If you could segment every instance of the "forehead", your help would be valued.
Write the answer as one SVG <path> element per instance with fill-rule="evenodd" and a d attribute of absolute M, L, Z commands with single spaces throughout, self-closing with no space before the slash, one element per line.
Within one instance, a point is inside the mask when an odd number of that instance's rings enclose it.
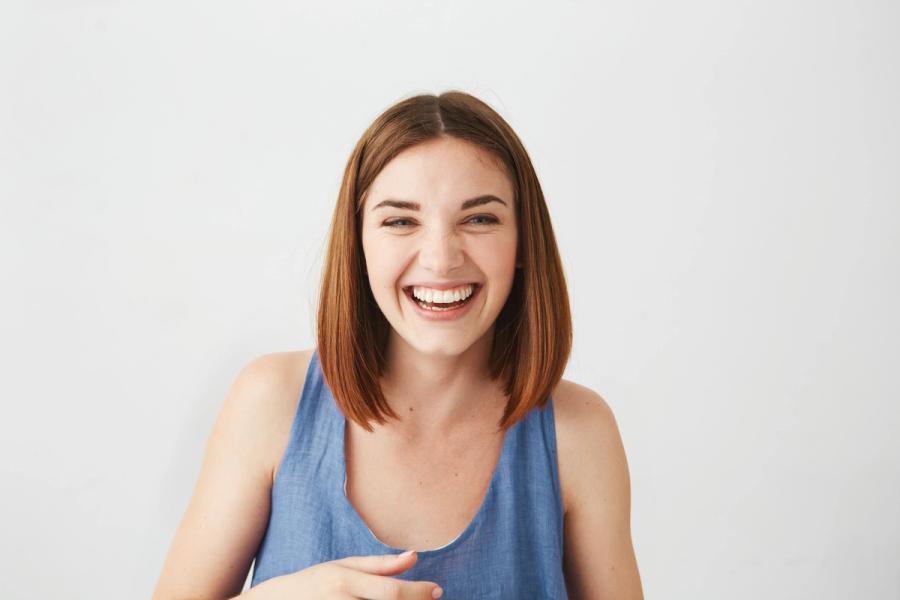
<path fill-rule="evenodd" d="M 499 159 L 489 152 L 472 143 L 452 137 L 444 137 L 424 142 L 406 149 L 391 160 L 375 178 L 366 197 L 366 206 L 377 200 L 387 198 L 416 201 L 426 205 L 433 202 L 447 202 L 457 204 L 464 199 L 484 194 L 493 194 L 507 201 L 510 207 L 513 199 L 513 187 Z"/>

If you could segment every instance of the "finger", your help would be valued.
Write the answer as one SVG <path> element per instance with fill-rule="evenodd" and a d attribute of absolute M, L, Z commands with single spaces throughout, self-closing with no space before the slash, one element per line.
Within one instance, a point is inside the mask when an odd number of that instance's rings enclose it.
<path fill-rule="evenodd" d="M 334 561 L 336 564 L 360 571 L 376 575 L 395 575 L 404 572 L 413 566 L 417 560 L 417 553 L 413 552 L 411 554 L 354 556 L 347 557 Z"/>
<path fill-rule="evenodd" d="M 407 581 L 394 578 L 375 575 L 351 569 L 347 569 L 344 574 L 344 583 L 343 590 L 355 598 L 362 598 L 368 600 L 434 600 L 435 596 L 434 591 L 440 587 L 435 583 L 427 581 Z"/>

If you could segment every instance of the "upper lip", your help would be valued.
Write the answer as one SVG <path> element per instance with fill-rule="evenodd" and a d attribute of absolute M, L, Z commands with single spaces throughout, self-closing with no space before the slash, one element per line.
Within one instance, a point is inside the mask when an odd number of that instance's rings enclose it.
<path fill-rule="evenodd" d="M 478 282 L 474 282 L 470 280 L 460 280 L 455 282 L 419 282 L 407 284 L 403 286 L 404 288 L 419 287 L 424 287 L 437 290 L 447 290 L 471 284 L 475 286 L 479 286 Z"/>

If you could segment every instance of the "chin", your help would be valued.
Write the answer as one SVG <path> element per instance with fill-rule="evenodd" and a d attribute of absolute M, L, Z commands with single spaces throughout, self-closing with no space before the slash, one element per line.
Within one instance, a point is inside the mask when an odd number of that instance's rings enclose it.
<path fill-rule="evenodd" d="M 407 342 L 418 352 L 425 355 L 439 357 L 452 357 L 461 355 L 473 345 L 471 340 L 457 342 L 459 343 L 447 342 L 441 343 L 441 340 L 435 340 L 433 343 L 427 344 Z"/>

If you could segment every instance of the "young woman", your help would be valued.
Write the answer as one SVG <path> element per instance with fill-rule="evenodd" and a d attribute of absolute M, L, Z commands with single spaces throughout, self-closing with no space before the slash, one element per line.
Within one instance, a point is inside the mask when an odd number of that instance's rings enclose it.
<path fill-rule="evenodd" d="M 643 596 L 630 533 L 630 487 L 627 463 L 613 414 L 599 394 L 561 378 L 571 349 L 571 320 L 565 281 L 550 218 L 536 174 L 518 136 L 490 106 L 463 92 L 411 97 L 387 109 L 365 132 L 348 161 L 332 223 L 318 311 L 316 348 L 265 355 L 246 365 L 233 384 L 210 436 L 197 486 L 168 554 L 153 599 L 227 599 L 239 593 L 255 557 L 248 599 L 365 598 L 524 598 L 635 599 Z"/>

